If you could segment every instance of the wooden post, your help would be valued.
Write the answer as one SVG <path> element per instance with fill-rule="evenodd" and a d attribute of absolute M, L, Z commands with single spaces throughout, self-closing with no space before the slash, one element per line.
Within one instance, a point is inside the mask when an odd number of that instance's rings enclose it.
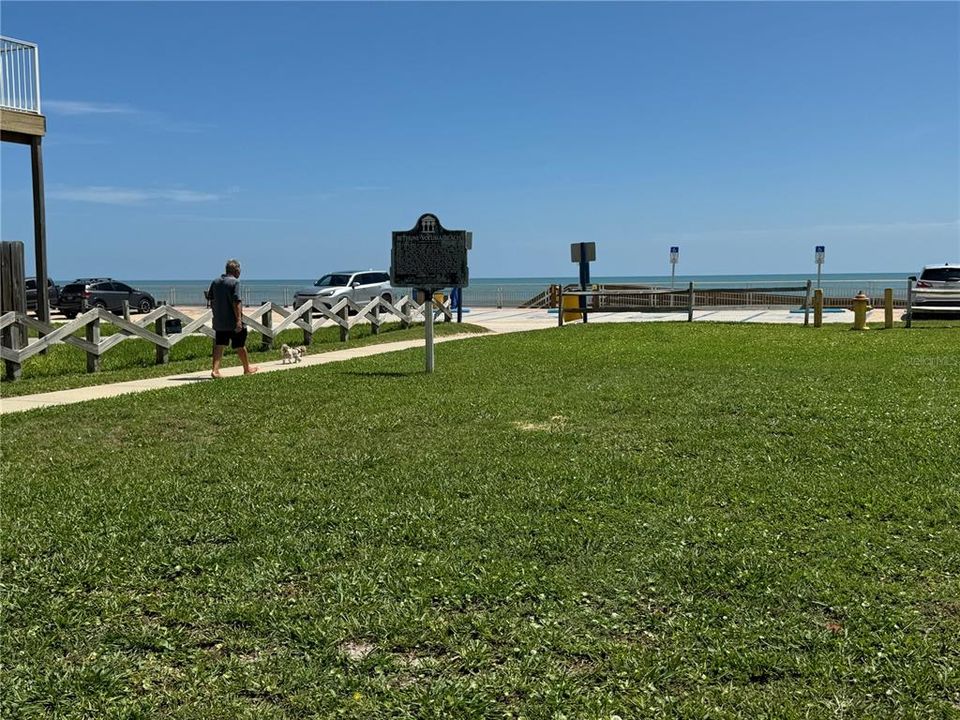
<path fill-rule="evenodd" d="M 97 317 L 90 323 L 86 327 L 86 341 L 99 345 L 100 337 L 100 318 L 98 313 Z M 101 364 L 100 359 L 99 352 L 95 353 L 87 351 L 87 373 L 95 373 L 100 371 Z"/>
<path fill-rule="evenodd" d="M 562 327 L 564 322 L 564 304 L 563 299 L 564 295 L 563 290 L 563 286 L 562 283 L 559 287 L 558 296 L 558 327 Z"/>
<path fill-rule="evenodd" d="M 378 298 L 378 302 L 373 311 L 374 319 L 371 323 L 371 335 L 378 335 L 380 330 L 380 304 L 383 298 Z"/>
<path fill-rule="evenodd" d="M 894 314 L 893 301 L 893 288 L 884 288 L 884 307 L 885 329 L 892 329 L 894 320 L 893 319 Z"/>
<path fill-rule="evenodd" d="M 913 289 L 916 278 L 915 276 L 910 276 L 907 281 L 907 307 L 905 315 L 905 328 L 912 328 L 912 316 L 913 294 Z"/>
<path fill-rule="evenodd" d="M 130 321 L 130 309 L 129 300 L 125 299 L 122 302 L 122 315 L 125 321 Z"/>
<path fill-rule="evenodd" d="M 19 241 L 3 241 L 0 245 L 0 314 L 12 311 L 23 314 L 27 314 L 24 255 L 24 244 Z M 10 328 L 10 332 L 14 332 L 18 334 L 20 348 L 26 347 L 28 343 L 28 332 L 26 323 L 18 323 Z"/>
<path fill-rule="evenodd" d="M 413 302 L 412 296 L 408 295 L 407 297 L 407 301 L 401 310 L 402 313 L 400 317 L 400 321 L 401 329 L 406 330 L 410 328 L 411 324 L 410 320 L 412 317 L 412 311 L 411 306 Z"/>
<path fill-rule="evenodd" d="M 37 290 L 37 318 L 43 322 L 49 323 L 50 317 L 46 244 L 46 231 L 43 168 L 41 140 L 41 136 L 33 136 L 30 143 L 31 153 L 35 247 L 36 274 Z"/>
<path fill-rule="evenodd" d="M 807 280 L 806 285 L 806 291 L 804 303 L 804 325 L 805 327 L 809 325 L 809 320 L 811 300 L 811 292 L 812 284 L 810 280 Z"/>
<path fill-rule="evenodd" d="M 688 322 L 693 322 L 694 312 L 694 283 L 692 280 L 689 284 L 688 293 Z"/>
<path fill-rule="evenodd" d="M 346 342 L 349 340 L 349 328 L 347 324 L 349 317 L 349 306 L 344 306 L 338 313 L 344 324 L 340 325 L 340 342 Z"/>
<path fill-rule="evenodd" d="M 261 324 L 271 332 L 262 334 L 261 351 L 268 351 L 274 347 L 274 338 L 272 332 L 273 323 L 272 316 L 272 305 L 261 318 Z"/>
<path fill-rule="evenodd" d="M 21 331 L 16 323 L 2 330 L 2 337 L 0 340 L 3 346 L 15 351 L 22 347 L 21 341 Z M 10 360 L 4 360 L 6 380 L 11 381 L 19 380 L 22 375 L 22 367 L 21 363 Z"/>
<path fill-rule="evenodd" d="M 823 313 L 823 299 L 824 297 L 822 288 L 818 287 L 814 292 L 814 327 L 819 329 L 822 325 Z"/>
<path fill-rule="evenodd" d="M 307 311 L 301 316 L 301 320 L 305 320 L 308 327 L 312 328 L 313 316 L 313 304 L 311 302 Z M 313 337 L 313 329 L 305 329 L 303 332 L 303 345 L 309 348 L 312 343 Z"/>
<path fill-rule="evenodd" d="M 156 356 L 155 365 L 168 364 L 169 360 L 170 350 L 157 344 L 156 349 Z M 166 326 L 166 315 L 165 313 L 155 320 L 155 333 L 162 337 L 167 337 Z"/>

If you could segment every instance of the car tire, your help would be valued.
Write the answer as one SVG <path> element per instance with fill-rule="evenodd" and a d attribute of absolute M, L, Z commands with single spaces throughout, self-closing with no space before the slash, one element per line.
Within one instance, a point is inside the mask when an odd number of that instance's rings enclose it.
<path fill-rule="evenodd" d="M 75 312 L 64 312 L 64 316 L 69 320 L 75 319 L 77 317 L 77 313 Z"/>
<path fill-rule="evenodd" d="M 91 305 L 91 308 L 107 309 L 106 303 L 105 302 L 101 300 L 96 300 L 98 301 L 94 301 Z"/>
<path fill-rule="evenodd" d="M 391 294 L 389 293 L 385 293 L 381 295 L 381 299 L 388 303 L 392 304 L 393 303 L 393 299 Z"/>
<path fill-rule="evenodd" d="M 144 298 L 139 301 L 138 305 L 138 309 L 141 314 L 145 314 L 150 312 L 153 308 L 153 304 L 148 298 Z"/>

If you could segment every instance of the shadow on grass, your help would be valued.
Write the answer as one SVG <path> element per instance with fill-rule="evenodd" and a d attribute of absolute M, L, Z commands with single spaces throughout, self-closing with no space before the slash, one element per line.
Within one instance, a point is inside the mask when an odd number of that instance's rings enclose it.
<path fill-rule="evenodd" d="M 336 374 L 361 377 L 377 377 L 400 378 L 404 378 L 417 376 L 423 374 L 423 371 L 408 371 L 404 372 L 396 371 L 343 371 Z"/>

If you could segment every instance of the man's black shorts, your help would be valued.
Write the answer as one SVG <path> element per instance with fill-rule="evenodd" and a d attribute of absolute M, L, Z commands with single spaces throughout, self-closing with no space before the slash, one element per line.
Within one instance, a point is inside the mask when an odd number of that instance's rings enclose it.
<path fill-rule="evenodd" d="M 216 330 L 215 345 L 222 346 L 231 345 L 233 349 L 238 349 L 244 347 L 247 337 L 247 328 L 243 327 L 240 331 L 230 330 L 224 331 Z"/>

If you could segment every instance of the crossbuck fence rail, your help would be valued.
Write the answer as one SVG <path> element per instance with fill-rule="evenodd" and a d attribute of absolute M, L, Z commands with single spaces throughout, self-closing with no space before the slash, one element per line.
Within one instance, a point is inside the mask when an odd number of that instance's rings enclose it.
<path fill-rule="evenodd" d="M 193 334 L 201 334 L 213 338 L 216 334 L 212 327 L 212 311 L 208 310 L 194 318 L 170 306 L 162 305 L 135 321 L 130 321 L 128 307 L 122 317 L 100 308 L 92 309 L 57 327 L 16 311 L 0 315 L 0 330 L 3 340 L 0 351 L 9 381 L 19 379 L 25 361 L 57 344 L 67 344 L 78 348 L 87 354 L 87 372 L 99 372 L 101 356 L 127 339 L 138 338 L 156 346 L 156 364 L 169 363 L 170 350 L 183 339 Z M 242 316 L 244 326 L 262 335 L 261 351 L 271 349 L 279 334 L 290 329 L 303 330 L 303 344 L 309 346 L 315 332 L 328 323 L 339 326 L 341 342 L 349 340 L 350 330 L 360 323 L 369 323 L 372 334 L 378 334 L 383 322 L 398 319 L 403 329 L 424 318 L 425 306 L 406 295 L 394 303 L 378 298 L 362 305 L 348 298 L 343 299 L 330 308 L 314 308 L 308 304 L 296 309 L 290 309 L 272 302 L 266 302 Z M 449 301 L 431 304 L 435 316 L 449 322 L 452 318 Z M 116 334 L 101 338 L 101 323 L 111 324 L 119 330 Z M 41 335 L 38 339 L 28 342 L 28 329 L 34 329 Z M 170 320 L 179 321 L 181 327 L 175 332 L 170 331 Z M 85 338 L 74 335 L 85 328 Z M 274 315 L 280 316 L 281 320 L 274 324 Z"/>

